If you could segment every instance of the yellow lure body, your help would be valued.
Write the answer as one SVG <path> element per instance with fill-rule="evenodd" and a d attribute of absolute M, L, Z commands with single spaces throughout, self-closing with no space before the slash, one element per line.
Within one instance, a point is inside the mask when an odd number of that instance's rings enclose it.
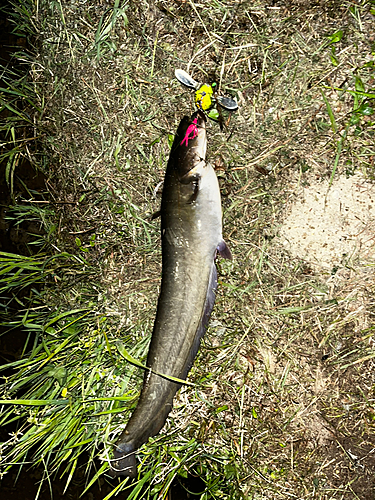
<path fill-rule="evenodd" d="M 195 96 L 195 102 L 197 107 L 202 110 L 205 111 L 211 108 L 213 104 L 212 95 L 213 97 L 213 90 L 211 86 L 206 84 L 204 84 L 196 91 Z"/>

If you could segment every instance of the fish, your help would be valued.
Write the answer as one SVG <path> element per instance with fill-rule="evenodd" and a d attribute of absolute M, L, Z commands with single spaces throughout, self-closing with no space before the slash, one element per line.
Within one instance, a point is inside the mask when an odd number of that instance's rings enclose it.
<path fill-rule="evenodd" d="M 164 179 L 161 205 L 162 277 L 156 315 L 147 360 L 142 390 L 135 409 L 115 446 L 111 467 L 113 476 L 126 476 L 133 478 L 137 476 L 136 453 L 139 448 L 162 429 L 173 406 L 173 398 L 182 384 L 168 378 L 186 379 L 198 351 L 201 339 L 205 333 L 214 304 L 217 285 L 217 273 L 215 260 L 218 253 L 225 258 L 231 259 L 232 255 L 222 236 L 222 213 L 219 183 L 213 167 L 205 161 L 207 145 L 206 116 L 199 110 L 190 117 L 184 116 L 178 127 L 171 150 Z"/>

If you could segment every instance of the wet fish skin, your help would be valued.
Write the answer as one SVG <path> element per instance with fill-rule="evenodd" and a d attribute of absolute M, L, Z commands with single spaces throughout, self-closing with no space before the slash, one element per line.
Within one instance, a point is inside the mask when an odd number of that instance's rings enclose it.
<path fill-rule="evenodd" d="M 137 473 L 135 453 L 140 446 L 162 429 L 173 405 L 173 398 L 181 385 L 153 372 L 185 380 L 198 350 L 201 339 L 205 331 L 214 303 L 217 284 L 217 273 L 214 261 L 217 251 L 227 258 L 231 258 L 230 252 L 222 238 L 222 217 L 219 184 L 213 168 L 205 162 L 207 141 L 206 136 L 206 117 L 199 110 L 190 117 L 184 117 L 179 125 L 166 170 L 161 205 L 162 259 L 162 280 L 153 332 L 146 365 L 152 369 L 145 373 L 143 386 L 138 403 L 125 429 L 118 440 L 114 453 L 115 459 L 112 465 L 112 475 L 135 477 Z"/>

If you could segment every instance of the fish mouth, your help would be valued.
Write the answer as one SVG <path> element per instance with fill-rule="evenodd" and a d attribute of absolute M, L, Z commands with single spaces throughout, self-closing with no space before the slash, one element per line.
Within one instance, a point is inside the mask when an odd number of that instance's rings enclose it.
<path fill-rule="evenodd" d="M 207 121 L 206 116 L 201 110 L 199 110 L 194 113 L 193 114 L 191 118 L 191 123 L 195 123 L 196 124 L 197 134 L 197 142 L 201 142 L 202 141 L 206 142 L 206 125 Z"/>
<path fill-rule="evenodd" d="M 190 162 L 194 165 L 197 161 L 192 161 L 192 154 L 197 158 L 204 161 L 206 154 L 207 139 L 206 136 L 206 122 L 207 122 L 205 114 L 201 110 L 197 110 L 185 123 L 185 125 L 179 134 L 180 138 L 179 146 L 183 155 L 186 152 Z"/>
<path fill-rule="evenodd" d="M 197 116 L 198 120 L 198 127 L 201 128 L 206 129 L 206 125 L 207 119 L 205 113 L 201 110 L 199 109 L 192 115 L 191 120 L 194 121 Z"/>
<path fill-rule="evenodd" d="M 185 116 L 180 123 L 174 141 L 169 161 L 174 164 L 174 168 L 178 173 L 180 180 L 200 163 L 205 160 L 207 144 L 206 129 L 206 124 L 207 120 L 204 113 L 199 109 L 191 117 Z"/>

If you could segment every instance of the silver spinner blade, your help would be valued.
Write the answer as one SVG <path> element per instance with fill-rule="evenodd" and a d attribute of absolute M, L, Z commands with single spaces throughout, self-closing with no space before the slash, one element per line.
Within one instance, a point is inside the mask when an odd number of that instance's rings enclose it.
<path fill-rule="evenodd" d="M 233 99 L 227 97 L 217 96 L 216 95 L 216 99 L 221 106 L 225 109 L 229 110 L 230 111 L 235 111 L 237 108 L 238 110 L 238 105 L 236 101 Z"/>
<path fill-rule="evenodd" d="M 187 87 L 195 89 L 198 89 L 200 86 L 199 82 L 195 81 L 190 75 L 183 70 L 179 69 L 175 69 L 175 76 L 179 82 L 186 86 Z"/>

